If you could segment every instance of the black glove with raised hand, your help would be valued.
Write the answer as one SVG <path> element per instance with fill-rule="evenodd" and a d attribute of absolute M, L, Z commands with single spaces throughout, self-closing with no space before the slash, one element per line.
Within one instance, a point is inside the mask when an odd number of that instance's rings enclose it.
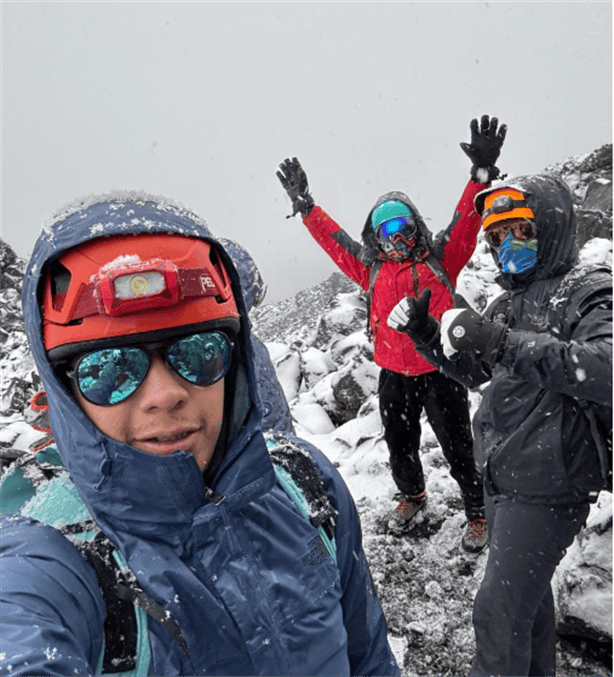
<path fill-rule="evenodd" d="M 500 358 L 507 344 L 508 332 L 508 327 L 485 318 L 474 310 L 465 308 L 448 310 L 442 315 L 440 339 L 444 354 L 449 360 L 456 360 L 463 353 L 473 356 L 480 356 L 483 361 L 492 367 Z"/>
<path fill-rule="evenodd" d="M 462 149 L 472 162 L 471 175 L 473 180 L 482 183 L 487 183 L 500 178 L 500 171 L 496 165 L 507 131 L 507 126 L 503 123 L 498 129 L 498 118 L 482 115 L 479 129 L 477 119 L 473 119 L 470 124 L 471 136 L 471 144 L 460 142 Z"/>
<path fill-rule="evenodd" d="M 286 159 L 279 165 L 279 169 L 276 173 L 283 187 L 292 201 L 293 213 L 286 218 L 293 216 L 300 212 L 304 216 L 309 214 L 315 203 L 309 191 L 308 181 L 305 173 L 297 158 Z"/>
<path fill-rule="evenodd" d="M 406 333 L 416 344 L 425 345 L 436 335 L 440 324 L 429 313 L 429 308 L 431 296 L 431 288 L 426 288 L 419 298 L 406 297 L 396 304 L 390 313 L 387 322 L 388 326 L 396 331 Z"/>

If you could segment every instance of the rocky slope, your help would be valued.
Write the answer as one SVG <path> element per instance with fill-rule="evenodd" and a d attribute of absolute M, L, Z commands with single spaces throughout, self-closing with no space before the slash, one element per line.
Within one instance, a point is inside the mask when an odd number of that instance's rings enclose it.
<path fill-rule="evenodd" d="M 271 342 L 267 344 L 290 405 L 297 433 L 323 450 L 337 465 L 356 501 L 363 525 L 364 543 L 376 586 L 388 620 L 390 636 L 405 676 L 467 674 L 474 650 L 470 605 L 484 573 L 487 553 L 468 557 L 458 548 L 465 521 L 459 491 L 449 474 L 441 449 L 424 415 L 420 423 L 423 431 L 421 453 L 429 502 L 423 522 L 408 536 L 400 539 L 388 533 L 385 524 L 396 502 L 377 404 L 377 368 L 372 361 L 372 349 L 364 334 L 366 307 L 362 291 L 339 293 L 309 333 L 302 325 L 289 343 Z M 612 640 L 612 495 L 602 492 L 586 526 L 559 567 L 553 582 L 557 609 L 559 675 L 610 675 Z M 459 283 L 460 291 L 477 306 L 494 296 L 492 258 L 486 248 L 480 246 Z M 582 261 L 609 262 L 612 255 L 611 240 L 594 238 L 582 249 Z M 476 410 L 482 394 L 480 389 L 470 392 L 471 412 Z"/>
<path fill-rule="evenodd" d="M 379 595 L 386 613 L 393 646 L 405 676 L 466 674 L 472 659 L 471 603 L 483 575 L 486 553 L 469 558 L 458 547 L 465 517 L 457 487 L 451 479 L 442 452 L 428 423 L 423 419 L 422 456 L 430 502 L 424 520 L 410 536 L 399 539 L 386 532 L 385 524 L 393 504 L 394 493 L 377 405 L 376 390 L 379 370 L 372 361 L 372 347 L 366 336 L 366 301 L 364 292 L 338 272 L 320 284 L 278 304 L 261 306 L 251 315 L 255 332 L 266 342 L 289 401 L 298 433 L 316 444 L 335 462 L 350 488 L 362 518 L 365 548 Z M 585 529 L 568 552 L 554 579 L 559 637 L 559 675 L 611 675 L 612 597 L 612 495 L 602 493 Z M 32 431 L 27 403 L 40 384 L 25 338 L 20 303 L 24 263 L 0 240 L 2 286 L 0 292 L 1 311 L 0 360 L 2 367 L 0 425 L 0 446 L 4 463 L 27 450 L 40 434 Z M 578 214 L 583 260 L 612 261 L 612 148 L 610 144 L 584 156 L 574 157 L 547 169 L 562 176 L 573 189 Z M 459 291 L 477 308 L 482 309 L 497 292 L 492 259 L 482 243 L 459 279 Z M 481 397 L 480 390 L 469 393 L 473 411 Z"/>

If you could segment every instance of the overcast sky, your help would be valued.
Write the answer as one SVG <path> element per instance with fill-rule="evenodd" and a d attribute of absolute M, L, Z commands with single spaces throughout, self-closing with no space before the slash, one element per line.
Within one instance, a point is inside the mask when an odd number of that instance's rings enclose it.
<path fill-rule="evenodd" d="M 26 259 L 46 217 L 75 197 L 117 189 L 140 189 L 175 198 L 205 217 L 214 233 L 235 239 L 251 251 L 269 287 L 268 301 L 277 301 L 326 278 L 335 268 L 298 219 L 285 219 L 291 207 L 274 171 L 286 156 L 298 156 L 307 172 L 314 198 L 357 240 L 367 214 L 378 196 L 393 189 L 408 192 L 435 232 L 447 226 L 468 176 L 469 164 L 458 143 L 469 140 L 469 120 L 485 113 L 499 117 L 510 128 L 498 165 L 510 175 L 538 172 L 550 164 L 591 151 L 612 139 L 612 3 L 603 2 L 124 2 L 2 2 L 2 238 Z"/>

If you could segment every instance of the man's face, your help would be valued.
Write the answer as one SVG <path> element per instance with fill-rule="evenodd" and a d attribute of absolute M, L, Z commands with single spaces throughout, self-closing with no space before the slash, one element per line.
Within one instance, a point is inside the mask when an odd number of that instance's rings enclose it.
<path fill-rule="evenodd" d="M 73 392 L 78 402 L 89 418 L 102 432 L 111 438 L 151 454 L 167 455 L 179 450 L 187 451 L 194 456 L 202 472 L 212 457 L 222 427 L 224 408 L 224 378 L 212 385 L 203 387 L 194 385 L 184 379 L 167 366 L 159 353 L 154 353 L 151 358 L 151 365 L 144 380 L 134 393 L 120 403 L 109 406 L 99 406 L 86 401 L 73 382 Z M 156 344 L 148 344 L 147 348 L 157 348 Z"/>

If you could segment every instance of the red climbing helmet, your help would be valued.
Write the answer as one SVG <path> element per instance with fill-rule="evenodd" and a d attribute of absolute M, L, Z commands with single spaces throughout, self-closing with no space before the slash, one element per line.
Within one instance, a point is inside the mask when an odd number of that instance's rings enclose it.
<path fill-rule="evenodd" d="M 172 330 L 207 323 L 235 334 L 239 331 L 239 316 L 228 273 L 212 245 L 204 240 L 170 233 L 157 233 L 100 237 L 67 250 L 49 266 L 45 276 L 42 304 L 44 346 L 52 360 L 89 348 L 91 341 L 98 343 L 114 337 L 148 334 L 147 340 L 154 340 L 157 333 L 167 335 L 181 333 Z"/>

